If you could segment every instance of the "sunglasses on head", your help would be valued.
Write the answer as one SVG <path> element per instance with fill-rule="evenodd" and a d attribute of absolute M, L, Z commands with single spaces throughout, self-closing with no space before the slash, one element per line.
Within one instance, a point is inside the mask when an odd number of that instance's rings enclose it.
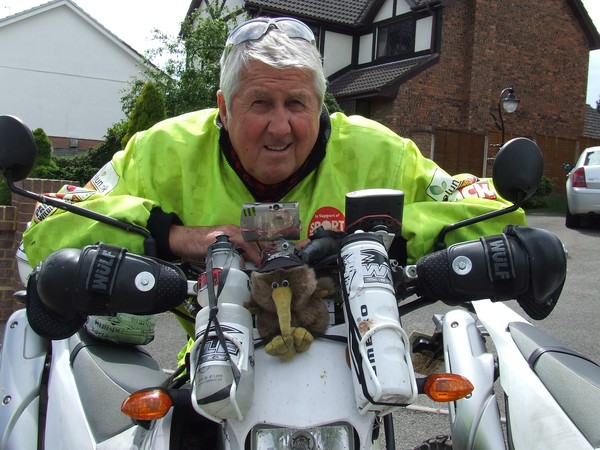
<path fill-rule="evenodd" d="M 273 27 L 284 33 L 291 38 L 299 38 L 307 41 L 316 46 L 316 40 L 312 31 L 307 25 L 300 21 L 292 18 L 255 18 L 238 25 L 230 34 L 227 39 L 225 46 L 224 59 L 225 60 L 233 47 L 247 41 L 257 40 L 263 37 Z"/>

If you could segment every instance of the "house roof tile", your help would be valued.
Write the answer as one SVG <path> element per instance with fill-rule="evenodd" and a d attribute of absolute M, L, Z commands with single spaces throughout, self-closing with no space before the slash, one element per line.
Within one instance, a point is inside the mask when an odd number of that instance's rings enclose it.
<path fill-rule="evenodd" d="M 586 105 L 585 121 L 583 134 L 585 137 L 596 138 L 600 138 L 600 112 L 588 105 Z"/>
<path fill-rule="evenodd" d="M 334 23 L 349 26 L 357 26 L 364 25 L 369 14 L 374 5 L 381 3 L 379 0 L 348 0 L 344 1 L 310 0 L 252 0 L 246 2 L 246 7 L 266 8 L 270 11 L 291 15 L 300 18 L 310 19 L 322 22 Z"/>
<path fill-rule="evenodd" d="M 391 86 L 402 78 L 405 79 L 418 71 L 423 66 L 437 60 L 438 54 L 417 57 L 405 60 L 392 62 L 364 68 L 352 70 L 334 80 L 329 86 L 329 91 L 335 96 L 339 98 L 362 95 L 367 96 L 378 94 L 387 87 Z"/>

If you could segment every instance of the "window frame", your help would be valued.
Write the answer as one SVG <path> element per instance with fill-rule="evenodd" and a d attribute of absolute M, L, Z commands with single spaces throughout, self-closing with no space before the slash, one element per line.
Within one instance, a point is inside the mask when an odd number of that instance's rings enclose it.
<path fill-rule="evenodd" d="M 404 59 L 415 54 L 416 28 L 416 18 L 413 14 L 400 17 L 396 17 L 392 20 L 383 22 L 375 27 L 374 48 L 374 61 L 391 60 L 395 60 Z M 401 50 L 397 52 L 390 51 L 390 41 L 395 38 L 389 35 L 390 30 L 400 32 L 400 40 L 402 40 L 405 31 L 408 31 L 410 41 L 406 50 Z M 382 50 L 382 44 L 380 40 L 384 34 L 386 30 L 385 42 L 385 46 Z M 408 26 L 409 30 L 403 30 L 404 26 Z"/>

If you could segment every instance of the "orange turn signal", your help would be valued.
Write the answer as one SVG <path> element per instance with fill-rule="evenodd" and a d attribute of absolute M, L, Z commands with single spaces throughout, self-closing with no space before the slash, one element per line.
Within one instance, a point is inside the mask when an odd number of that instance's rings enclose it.
<path fill-rule="evenodd" d="M 137 420 L 156 420 L 165 416 L 173 404 L 172 400 L 166 391 L 159 389 L 146 389 L 135 392 L 125 399 L 121 407 L 121 411 L 128 416 Z"/>
<path fill-rule="evenodd" d="M 474 387 L 468 379 L 458 374 L 442 373 L 428 375 L 424 385 L 424 390 L 430 399 L 437 402 L 449 402 L 461 399 L 469 395 L 474 389 Z"/>

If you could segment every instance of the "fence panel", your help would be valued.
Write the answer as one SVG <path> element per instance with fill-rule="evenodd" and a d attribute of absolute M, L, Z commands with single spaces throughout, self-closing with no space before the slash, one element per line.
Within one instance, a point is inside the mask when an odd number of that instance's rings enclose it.
<path fill-rule="evenodd" d="M 483 162 L 485 156 L 485 135 L 454 130 L 442 129 L 436 129 L 435 136 L 434 160 L 450 174 L 465 173 L 470 173 L 480 176 L 482 172 Z M 600 146 L 600 139 L 582 137 L 575 139 L 542 135 L 538 134 L 534 136 L 525 136 L 536 141 L 542 152 L 544 159 L 544 175 L 554 182 L 554 193 L 564 194 L 566 172 L 563 166 L 567 163 L 574 163 L 583 149 L 593 146 Z M 491 176 L 491 169 L 494 157 L 498 150 L 501 140 L 501 133 L 493 130 L 488 132 L 487 167 L 487 176 Z M 505 133 L 505 143 L 517 135 Z"/>
<path fill-rule="evenodd" d="M 434 160 L 445 170 L 450 174 L 467 173 L 480 175 L 482 170 L 483 165 L 485 136 L 461 131 L 441 129 L 435 130 L 435 139 Z"/>

